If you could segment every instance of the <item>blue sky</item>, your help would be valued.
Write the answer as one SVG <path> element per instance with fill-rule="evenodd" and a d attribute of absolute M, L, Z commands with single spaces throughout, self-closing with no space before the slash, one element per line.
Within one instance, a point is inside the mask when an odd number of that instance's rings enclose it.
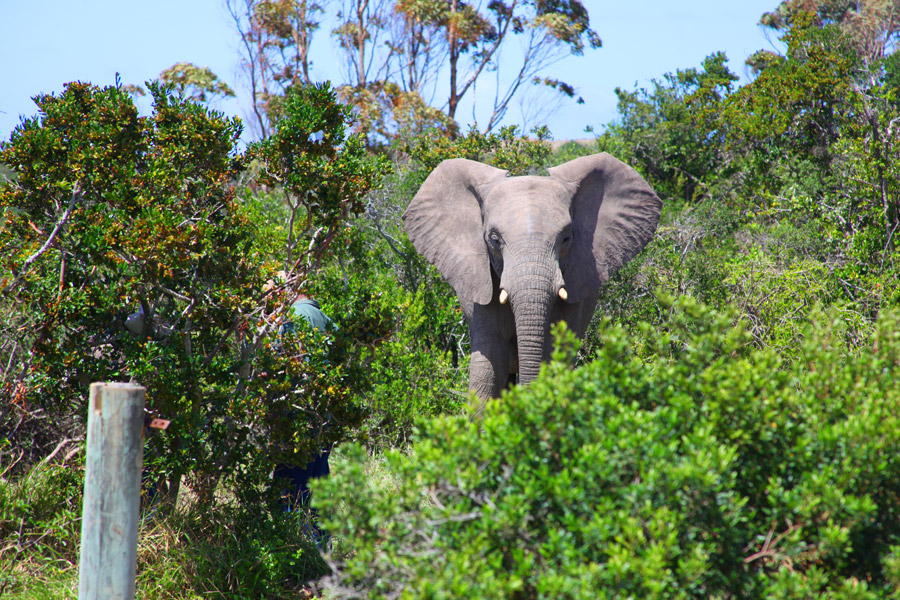
<path fill-rule="evenodd" d="M 239 81 L 238 39 L 222 0 L 156 0 L 152 2 L 45 0 L 0 0 L 0 135 L 6 141 L 22 115 L 33 116 L 37 110 L 30 98 L 39 93 L 59 93 L 67 81 L 81 80 L 103 86 L 112 84 L 118 71 L 124 83 L 142 83 L 179 61 L 189 62 L 208 67 L 239 92 L 237 98 L 218 101 L 214 107 L 230 115 L 245 116 L 250 103 Z M 603 48 L 558 62 L 547 74 L 575 85 L 586 104 L 565 104 L 546 120 L 556 139 L 585 137 L 584 128 L 589 125 L 597 130 L 616 117 L 615 87 L 632 89 L 675 69 L 699 66 L 704 57 L 718 50 L 727 53 L 730 68 L 747 81 L 743 60 L 758 48 L 772 49 L 773 43 L 757 23 L 762 12 L 774 9 L 779 0 L 631 0 L 622 3 L 609 0 L 585 0 L 593 27 L 603 40 Z M 323 27 L 313 44 L 314 73 L 319 79 L 336 78 L 341 73 L 330 38 Z M 458 118 L 465 127 L 472 115 L 472 108 L 459 110 Z M 520 122 L 520 111 L 516 107 L 509 111 L 509 122 Z"/>

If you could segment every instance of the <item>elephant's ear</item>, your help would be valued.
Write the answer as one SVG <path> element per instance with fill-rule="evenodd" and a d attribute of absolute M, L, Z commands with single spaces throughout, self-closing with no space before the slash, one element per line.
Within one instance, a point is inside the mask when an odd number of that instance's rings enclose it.
<path fill-rule="evenodd" d="M 406 230 L 415 248 L 436 267 L 455 290 L 462 304 L 472 303 L 487 304 L 492 300 L 493 290 L 489 260 L 484 240 L 481 205 L 484 194 L 495 183 L 506 177 L 506 171 L 466 159 L 449 159 L 439 164 L 427 178 L 403 215 Z"/>
<path fill-rule="evenodd" d="M 662 203 L 646 181 L 631 167 L 605 152 L 576 159 L 548 170 L 551 176 L 577 186 L 572 208 L 574 230 L 573 245 L 569 253 L 564 276 L 571 301 L 577 301 L 593 293 L 621 267 L 639 253 L 651 239 L 658 224 Z"/>

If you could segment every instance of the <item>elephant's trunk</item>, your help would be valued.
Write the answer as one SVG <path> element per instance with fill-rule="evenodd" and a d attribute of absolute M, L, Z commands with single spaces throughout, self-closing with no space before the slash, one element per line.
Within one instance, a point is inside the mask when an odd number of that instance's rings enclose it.
<path fill-rule="evenodd" d="M 549 311 L 542 306 L 546 304 L 546 294 L 542 294 L 540 299 L 526 300 L 526 306 L 515 312 L 515 316 L 517 335 L 519 370 L 519 383 L 524 384 L 530 383 L 538 376 L 541 363 L 545 357 L 546 342 L 549 335 Z"/>
<path fill-rule="evenodd" d="M 510 301 L 515 320 L 518 350 L 519 374 L 519 384 L 526 384 L 532 381 L 538 376 L 541 362 L 548 359 L 550 350 L 549 333 L 551 309 L 557 298 L 559 274 L 556 261 L 538 260 L 533 259 L 517 265 L 516 276 L 512 279 L 518 284 L 510 294 Z"/>

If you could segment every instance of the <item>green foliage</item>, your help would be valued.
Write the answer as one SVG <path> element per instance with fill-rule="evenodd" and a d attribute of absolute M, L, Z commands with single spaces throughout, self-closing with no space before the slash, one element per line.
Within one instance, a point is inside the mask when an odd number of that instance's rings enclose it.
<path fill-rule="evenodd" d="M 664 75 L 663 81 L 653 80 L 653 90 L 640 89 L 630 92 L 617 88 L 619 120 L 610 126 L 598 140 L 600 151 L 607 151 L 632 165 L 645 177 L 661 198 L 692 202 L 705 192 L 709 182 L 722 166 L 724 160 L 722 147 L 726 133 L 718 115 L 737 78 L 725 65 L 727 59 L 723 53 L 714 53 L 703 61 L 702 70 L 688 69 Z"/>
<path fill-rule="evenodd" d="M 879 63 L 864 56 L 845 28 L 822 24 L 799 12 L 783 25 L 784 56 L 758 57 L 759 75 L 750 83 L 734 91 L 721 54 L 706 59 L 703 72 L 688 70 L 668 75 L 652 91 L 620 92 L 620 120 L 598 137 L 599 149 L 610 151 L 636 166 L 662 196 L 690 200 L 691 206 L 667 203 L 656 238 L 638 259 L 625 267 L 601 293 L 598 310 L 632 329 L 637 319 L 658 324 L 663 309 L 650 291 L 658 289 L 677 295 L 686 294 L 714 306 L 737 305 L 758 346 L 771 345 L 791 356 L 811 305 L 836 305 L 855 326 L 857 340 L 884 307 L 897 306 L 896 233 L 899 213 L 895 190 L 900 180 L 891 157 L 896 151 L 895 120 L 898 114 L 891 80 L 893 57 Z"/>
<path fill-rule="evenodd" d="M 525 175 L 544 166 L 550 154 L 550 147 L 545 143 L 551 135 L 546 127 L 536 127 L 532 131 L 535 137 L 531 138 L 520 133 L 517 126 L 502 127 L 500 132 L 484 134 L 472 126 L 466 136 L 453 138 L 436 129 L 428 130 L 418 137 L 402 141 L 398 146 L 398 151 L 409 158 L 423 174 L 415 182 L 417 187 L 437 165 L 444 160 L 452 158 L 465 158 L 489 163 L 498 168 L 510 171 L 510 175 Z"/>
<path fill-rule="evenodd" d="M 898 7 L 897 0 L 868 0 L 864 2 L 849 0 L 781 0 L 774 11 L 764 13 L 760 19 L 760 25 L 784 32 L 802 19 L 806 19 L 818 26 L 833 25 L 840 28 L 842 34 L 853 44 L 854 53 L 862 57 L 877 59 L 896 49 L 894 45 L 899 25 L 894 17 Z"/>
<path fill-rule="evenodd" d="M 362 197 L 387 170 L 386 160 L 382 157 L 371 157 L 366 154 L 362 137 L 358 135 L 347 136 L 347 124 L 351 116 L 350 109 L 336 101 L 336 94 L 327 83 L 291 88 L 285 96 L 273 135 L 253 146 L 249 152 L 250 157 L 264 161 L 268 167 L 263 180 L 277 184 L 302 204 L 307 227 L 333 228 L 345 215 L 358 213 L 362 207 Z"/>
<path fill-rule="evenodd" d="M 217 96 L 234 97 L 235 93 L 227 84 L 222 81 L 207 67 L 199 67 L 191 63 L 180 62 L 163 71 L 160 75 L 160 80 L 174 86 L 176 90 L 183 94 L 186 94 L 198 102 L 204 102 Z"/>
<path fill-rule="evenodd" d="M 43 460 L 17 478 L 3 479 L 14 471 L 14 460 L 4 460 L 0 465 L 2 469 L 0 480 L 0 539 L 4 545 L 0 553 L 0 594 L 5 595 L 24 585 L 23 572 L 16 572 L 16 563 L 24 563 L 37 556 L 39 564 L 31 572 L 52 572 L 62 570 L 77 562 L 83 479 L 83 461 L 74 461 L 68 465 L 53 464 Z"/>
<path fill-rule="evenodd" d="M 210 367 L 219 356 L 222 337 L 232 323 L 229 315 L 254 301 L 245 285 L 261 285 L 262 275 L 248 247 L 259 232 L 244 217 L 227 186 L 240 164 L 233 152 L 241 126 L 189 102 L 171 97 L 163 88 L 153 85 L 154 114 L 140 118 L 129 97 L 118 87 L 100 89 L 85 83 L 69 84 L 62 95 L 37 97 L 42 116 L 24 121 L 1 148 L 0 159 L 16 170 L 17 180 L 0 187 L 0 204 L 5 218 L 0 228 L 5 303 L 18 307 L 4 337 L 4 359 L 15 365 L 16 378 L 5 381 L 4 396 L 30 407 L 39 407 L 63 422 L 80 417 L 88 382 L 136 377 L 148 387 L 149 406 L 177 420 L 173 431 L 183 440 L 199 427 L 202 388 L 222 383 L 227 374 Z M 129 314 L 143 310 L 145 329 L 129 336 L 123 324 Z M 193 348 L 206 348 L 207 355 L 199 358 Z"/>
<path fill-rule="evenodd" d="M 202 103 L 214 100 L 217 96 L 228 97 L 234 97 L 235 93 L 226 83 L 222 81 L 207 67 L 199 67 L 189 62 L 179 62 L 161 72 L 158 81 L 170 86 L 180 95 L 189 97 L 194 101 Z M 140 85 L 128 85 L 123 88 L 129 93 L 144 96 L 148 92 Z"/>
<path fill-rule="evenodd" d="M 670 307 L 662 328 L 645 324 L 646 342 L 635 341 L 619 327 L 603 326 L 603 346 L 591 363 L 573 371 L 562 363 L 552 364 L 529 388 L 517 388 L 485 407 L 479 417 L 457 416 L 425 420 L 412 453 L 385 455 L 394 479 L 378 483 L 362 476 L 363 456 L 356 451 L 354 464 L 316 486 L 317 503 L 335 533 L 354 549 L 330 583 L 333 597 L 459 597 L 648 598 L 889 597 L 897 591 L 896 550 L 900 529 L 893 515 L 900 500 L 900 472 L 896 431 L 899 395 L 894 384 L 900 359 L 900 338 L 892 324 L 897 315 L 885 315 L 867 343 L 855 350 L 843 343 L 844 322 L 814 310 L 796 361 L 784 362 L 773 350 L 754 350 L 744 328 L 732 326 L 732 317 L 683 299 L 674 306 L 662 299 Z"/>
<path fill-rule="evenodd" d="M 889 80 L 877 76 L 883 71 L 860 54 L 850 35 L 836 25 L 816 26 L 809 16 L 796 15 L 782 38 L 788 48 L 785 58 L 765 68 L 754 82 L 735 93 L 729 100 L 725 116 L 733 126 L 732 149 L 739 148 L 744 199 L 754 204 L 758 230 L 786 230 L 817 231 L 821 240 L 812 255 L 799 258 L 818 260 L 820 276 L 828 278 L 829 298 L 820 298 L 821 302 L 845 301 L 871 321 L 880 307 L 897 304 L 892 291 L 896 285 L 894 232 L 899 221 L 893 191 L 898 185 L 898 174 L 887 157 L 893 154 L 897 136 L 888 124 L 899 114 L 892 102 Z"/>
<path fill-rule="evenodd" d="M 813 27 L 808 18 L 799 18 L 781 39 L 787 46 L 786 58 L 764 69 L 753 83 L 740 89 L 730 100 L 726 117 L 738 132 L 732 141 L 753 159 L 753 173 L 765 190 L 784 184 L 785 179 L 796 178 L 797 170 L 807 161 L 813 164 L 822 177 L 829 177 L 835 159 L 834 146 L 844 125 L 853 118 L 850 99 L 854 93 L 854 79 L 860 66 L 849 41 L 836 26 Z M 766 167 L 786 163 L 793 167 L 781 178 Z"/>
<path fill-rule="evenodd" d="M 44 411 L 53 418 L 49 433 L 33 420 L 12 439 L 38 456 L 55 435 L 77 436 L 89 382 L 133 379 L 146 387 L 148 409 L 172 421 L 170 428 L 148 440 L 154 480 L 168 480 L 169 499 L 174 499 L 183 475 L 202 500 L 212 503 L 217 485 L 228 485 L 247 510 L 263 510 L 275 491 L 267 477 L 278 460 L 303 463 L 323 446 L 349 435 L 362 421 L 365 411 L 352 400 L 358 365 L 352 363 L 354 340 L 342 335 L 327 339 L 301 334 L 274 343 L 285 308 L 344 229 L 345 219 L 361 210 L 360 197 L 374 185 L 385 164 L 364 154 L 359 138 L 345 136 L 347 113 L 327 86 L 304 88 L 287 96 L 276 134 L 249 152 L 270 183 L 279 183 L 291 211 L 288 225 L 260 217 L 266 200 L 239 202 L 234 185 L 247 159 L 234 150 L 241 125 L 156 85 L 149 86 L 155 102 L 152 116 L 139 117 L 128 95 L 118 87 L 98 88 L 82 83 L 69 85 L 62 95 L 37 98 L 43 116 L 25 121 L 2 147 L 0 158 L 16 170 L 17 180 L 0 188 L 4 220 L 0 228 L 0 258 L 7 269 L 4 303 L 14 306 L 2 344 L 11 376 L 5 383 L 4 431 L 13 431 L 12 400 L 26 416 Z"/>
<path fill-rule="evenodd" d="M 408 443 L 415 420 L 424 415 L 435 415 L 460 410 L 465 398 L 460 392 L 465 386 L 467 360 L 460 347 L 467 334 L 456 298 L 433 272 L 423 269 L 423 277 L 412 291 L 401 285 L 392 272 L 379 272 L 371 266 L 381 257 L 372 252 L 350 259 L 350 272 L 346 281 L 339 281 L 339 270 L 326 269 L 325 276 L 318 281 L 318 296 L 333 302 L 342 324 L 342 332 L 358 341 L 356 362 L 364 367 L 354 376 L 355 404 L 366 407 L 367 418 L 358 435 L 370 450 L 378 451 L 393 447 L 405 447 Z"/>

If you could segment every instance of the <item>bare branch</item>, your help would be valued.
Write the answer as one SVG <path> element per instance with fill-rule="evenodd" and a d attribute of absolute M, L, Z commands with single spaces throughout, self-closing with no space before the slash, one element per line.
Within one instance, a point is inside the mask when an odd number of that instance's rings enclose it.
<path fill-rule="evenodd" d="M 77 202 L 81 199 L 83 195 L 78 183 L 76 182 L 68 205 L 65 211 L 44 243 L 41 248 L 26 260 L 18 274 L 2 291 L 3 295 L 7 293 L 20 282 L 32 264 L 46 252 L 52 244 L 60 231 L 67 222 Z"/>

